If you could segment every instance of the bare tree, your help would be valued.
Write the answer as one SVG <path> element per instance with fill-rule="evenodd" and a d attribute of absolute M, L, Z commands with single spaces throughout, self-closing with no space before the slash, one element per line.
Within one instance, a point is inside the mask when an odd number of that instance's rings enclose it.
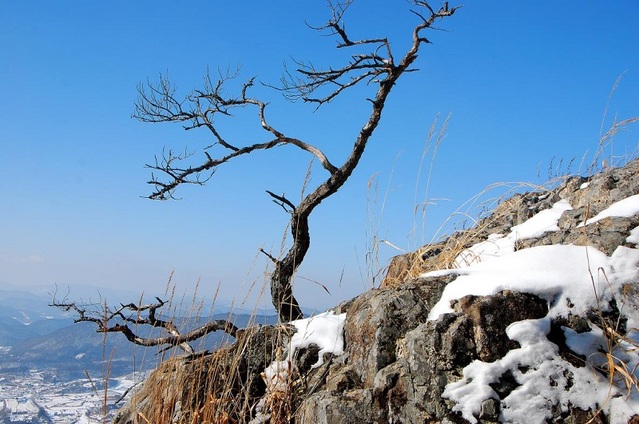
<path fill-rule="evenodd" d="M 176 188 L 185 184 L 202 185 L 209 180 L 217 167 L 239 157 L 259 151 L 286 146 L 295 146 L 318 160 L 328 175 L 326 179 L 296 205 L 289 198 L 267 191 L 274 201 L 290 214 L 290 227 L 293 243 L 281 259 L 267 254 L 274 264 L 274 270 L 271 276 L 271 290 L 272 302 L 283 322 L 304 317 L 299 305 L 293 294 L 292 285 L 294 274 L 306 255 L 310 245 L 309 216 L 322 201 L 337 192 L 348 179 L 358 164 L 372 135 L 380 121 L 388 96 L 403 73 L 416 70 L 412 67 L 422 46 L 430 43 L 423 33 L 440 20 L 453 15 L 457 7 L 449 8 L 447 1 L 436 11 L 426 1 L 412 0 L 412 12 L 419 21 L 412 31 L 412 44 L 400 57 L 395 55 L 387 38 L 353 39 L 346 29 L 343 18 L 352 0 L 329 4 L 332 15 L 326 25 L 312 29 L 328 33 L 338 39 L 337 49 L 353 49 L 349 62 L 341 66 L 318 69 L 308 63 L 295 61 L 295 72 L 285 72 L 280 89 L 291 101 L 299 99 L 321 107 L 352 87 L 361 84 L 378 87 L 374 97 L 369 99 L 371 110 L 369 117 L 361 128 L 348 158 L 339 166 L 330 161 L 321 149 L 302 140 L 288 136 L 285 132 L 272 126 L 266 118 L 267 103 L 249 95 L 255 81 L 251 79 L 244 83 L 236 96 L 225 95 L 224 90 L 228 81 L 237 74 L 222 75 L 216 82 L 207 75 L 203 86 L 181 97 L 176 95 L 175 86 L 166 78 L 161 76 L 157 84 L 141 84 L 138 88 L 139 96 L 135 105 L 134 117 L 144 122 L 175 122 L 183 124 L 184 129 L 206 128 L 212 135 L 214 143 L 202 151 L 203 157 L 199 165 L 181 166 L 182 161 L 193 154 L 177 154 L 169 150 L 148 167 L 155 171 L 149 183 L 155 187 L 149 198 L 163 200 L 173 198 Z M 239 144 L 226 138 L 214 120 L 220 115 L 229 116 L 234 108 L 255 107 L 260 124 L 269 139 L 251 144 Z"/>

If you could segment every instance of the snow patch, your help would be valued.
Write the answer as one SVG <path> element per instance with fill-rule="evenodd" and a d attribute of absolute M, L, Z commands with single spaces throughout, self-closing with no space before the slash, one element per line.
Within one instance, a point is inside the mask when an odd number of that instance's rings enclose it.
<path fill-rule="evenodd" d="M 330 352 L 336 355 L 342 355 L 344 347 L 343 332 L 346 314 L 335 315 L 333 311 L 329 311 L 309 318 L 290 322 L 296 327 L 297 331 L 290 340 L 289 353 L 291 357 L 295 350 L 302 348 L 306 348 L 313 344 L 317 345 L 320 348 L 318 361 L 311 368 L 317 368 L 323 364 L 323 355 Z"/>
<path fill-rule="evenodd" d="M 306 319 L 297 320 L 290 322 L 297 330 L 291 339 L 287 351 L 287 359 L 273 362 L 264 370 L 263 377 L 269 391 L 286 391 L 290 383 L 291 370 L 293 366 L 292 358 L 296 350 L 314 345 L 319 346 L 318 361 L 310 368 L 316 368 L 322 365 L 324 354 L 329 353 L 340 356 L 344 351 L 343 331 L 346 317 L 345 313 L 337 315 L 332 311 L 328 311 Z"/>
<path fill-rule="evenodd" d="M 631 217 L 639 213 L 639 195 L 633 195 L 610 205 L 609 207 L 593 217 L 578 225 L 578 228 L 588 225 L 608 217 Z"/>
<path fill-rule="evenodd" d="M 511 228 L 511 235 L 519 239 L 535 238 L 549 231 L 555 231 L 559 230 L 557 223 L 562 214 L 566 211 L 572 209 L 572 207 L 567 200 L 563 199 L 554 204 L 551 208 L 541 211 L 523 223 L 515 226 Z"/>
<path fill-rule="evenodd" d="M 451 301 L 470 295 L 484 296 L 495 294 L 503 290 L 510 290 L 535 294 L 547 300 L 551 307 L 550 316 L 566 315 L 568 312 L 581 313 L 596 303 L 594 288 L 600 296 L 600 300 L 609 300 L 612 294 L 605 276 L 612 276 L 612 270 L 607 256 L 595 248 L 570 245 L 551 245 L 529 248 L 496 258 L 490 261 L 474 264 L 466 268 L 453 270 L 459 277 L 447 285 L 440 300 L 429 313 L 429 319 L 434 320 L 443 314 L 452 312 Z M 433 276 L 441 273 L 425 273 L 424 276 Z"/>
<path fill-rule="evenodd" d="M 639 245 L 639 227 L 635 227 L 635 228 L 631 230 L 630 234 L 627 238 L 626 240 L 627 242 L 632 244 Z"/>
<path fill-rule="evenodd" d="M 558 355 L 557 346 L 545 337 L 550 328 L 550 318 L 544 318 L 537 320 L 527 320 L 512 324 L 507 329 L 508 336 L 519 343 L 522 347 L 510 351 L 506 356 L 494 362 L 488 363 L 475 360 L 464 369 L 464 376 L 460 381 L 447 385 L 443 396 L 456 401 L 454 409 L 462 413 L 463 417 L 474 424 L 480 411 L 481 403 L 488 398 L 499 398 L 489 384 L 497 383 L 509 371 L 518 385 L 502 401 L 502 409 L 499 422 L 524 423 L 545 423 L 552 418 L 550 406 L 557 404 L 566 409 L 571 405 L 585 410 L 593 407 L 605 405 L 610 412 L 611 422 L 624 422 L 639 409 L 639 399 L 635 392 L 630 398 L 618 395 L 618 391 L 613 388 L 611 394 L 608 382 L 588 367 L 577 368 L 566 362 Z M 591 352 L 592 347 L 597 346 L 599 341 L 596 337 L 592 340 L 584 341 L 584 352 Z M 575 348 L 579 347 L 571 335 L 568 340 Z M 591 337 L 588 332 L 582 334 L 586 337 Z"/>
<path fill-rule="evenodd" d="M 267 387 L 271 392 L 280 391 L 287 391 L 289 386 L 292 364 L 288 359 L 283 361 L 273 361 L 264 371 L 263 375 Z"/>

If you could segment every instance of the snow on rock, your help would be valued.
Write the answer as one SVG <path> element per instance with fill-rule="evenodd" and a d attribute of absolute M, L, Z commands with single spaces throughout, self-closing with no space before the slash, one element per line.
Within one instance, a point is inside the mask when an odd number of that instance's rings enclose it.
<path fill-rule="evenodd" d="M 546 232 L 559 230 L 557 223 L 563 212 L 572 209 L 567 200 L 561 200 L 548 209 L 540 212 L 521 224 L 513 227 L 507 236 L 492 234 L 487 240 L 462 251 L 456 260 L 457 269 L 435 271 L 423 274 L 422 278 L 454 274 L 460 276 L 447 286 L 441 299 L 430 312 L 429 319 L 435 319 L 444 313 L 451 312 L 450 301 L 469 295 L 490 295 L 506 289 L 537 294 L 550 302 L 553 316 L 569 313 L 568 304 L 574 304 L 582 311 L 597 305 L 597 297 L 601 301 L 610 299 L 613 279 L 617 289 L 621 285 L 634 281 L 639 274 L 636 267 L 639 262 L 638 251 L 620 246 L 610 258 L 598 250 L 591 247 L 564 245 L 542 246 L 514 252 L 515 240 L 537 237 Z M 634 195 L 615 203 L 591 219 L 586 224 L 611 216 L 632 216 L 639 213 L 639 195 Z M 639 243 L 639 229 L 635 228 L 627 239 L 629 243 Z"/>
<path fill-rule="evenodd" d="M 639 195 L 634 195 L 614 203 L 606 209 L 578 226 L 579 227 L 583 227 L 584 225 L 588 225 L 608 217 L 630 217 L 639 214 Z"/>
<path fill-rule="evenodd" d="M 559 229 L 557 223 L 562 214 L 566 211 L 572 209 L 572 208 L 568 201 L 564 199 L 556 203 L 549 209 L 541 211 L 523 223 L 512 227 L 511 232 L 512 237 L 519 239 L 531 238 L 539 236 L 548 231 L 555 231 Z"/>
<path fill-rule="evenodd" d="M 631 231 L 630 235 L 628 236 L 626 240 L 627 242 L 632 244 L 639 245 L 639 227 L 637 227 L 632 230 Z"/>
<path fill-rule="evenodd" d="M 595 248 L 569 245 L 550 245 L 526 249 L 485 262 L 478 263 L 463 269 L 445 271 L 460 276 L 447 285 L 441 299 L 432 309 L 428 318 L 433 320 L 445 313 L 452 312 L 450 301 L 469 295 L 488 295 L 495 294 L 503 290 L 510 290 L 536 294 L 550 302 L 552 317 L 565 314 L 571 310 L 570 305 L 574 305 L 579 313 L 596 304 L 595 289 L 601 300 L 609 300 L 612 295 L 606 276 L 610 277 L 612 273 L 609 258 Z M 442 272 L 431 272 L 423 276 L 442 275 Z M 621 273 L 628 271 L 621 269 Z"/>
<path fill-rule="evenodd" d="M 275 361 L 268 366 L 264 371 L 263 376 L 267 387 L 271 392 L 278 391 L 285 391 L 288 389 L 290 380 L 289 379 L 291 373 L 292 363 L 288 360 L 283 361 Z"/>
<path fill-rule="evenodd" d="M 606 378 L 594 372 L 592 367 L 606 367 L 608 351 L 634 375 L 639 367 L 637 348 L 626 341 L 620 341 L 618 346 L 611 346 L 600 328 L 592 323 L 592 331 L 579 334 L 569 328 L 563 328 L 567 346 L 587 359 L 590 366 L 576 367 L 562 359 L 558 353 L 558 346 L 548 339 L 552 319 L 562 316 L 581 315 L 590 310 L 607 310 L 614 295 L 621 292 L 623 285 L 637 282 L 639 278 L 639 249 L 620 245 L 610 257 L 593 247 L 569 245 L 547 245 L 514 251 L 515 240 L 537 237 L 545 232 L 558 230 L 557 222 L 562 213 L 571 208 L 567 201 L 560 201 L 550 209 L 541 212 L 522 224 L 514 227 L 507 236 L 496 234 L 462 252 L 457 261 L 458 269 L 430 272 L 422 276 L 429 277 L 453 274 L 458 277 L 446 286 L 440 300 L 430 311 L 429 320 L 435 320 L 443 314 L 453 312 L 451 301 L 470 295 L 487 296 L 506 290 L 535 294 L 549 302 L 549 314 L 542 319 L 519 321 L 507 327 L 507 336 L 521 345 L 495 362 L 473 361 L 463 369 L 463 379 L 446 385 L 443 396 L 455 402 L 455 409 L 471 422 L 476 422 L 483 404 L 488 399 L 501 399 L 502 408 L 500 418 L 507 422 L 543 423 L 552 418 L 550 405 L 560 405 L 565 411 L 571 406 L 590 411 L 604 406 L 612 422 L 625 422 L 639 411 L 639 393 L 635 390 L 628 395 L 621 387 L 610 384 Z M 588 225 L 610 216 L 631 217 L 639 213 L 639 195 L 634 195 L 615 203 L 580 226 Z M 507 396 L 500 396 L 491 388 L 508 372 L 518 384 Z M 639 241 L 639 231 L 636 227 L 625 241 L 636 245 Z M 639 321 L 629 317 L 628 326 L 637 326 Z"/>
<path fill-rule="evenodd" d="M 285 391 L 288 386 L 292 368 L 293 356 L 296 350 L 315 345 L 319 347 L 318 360 L 311 368 L 316 368 L 322 365 L 324 354 L 329 353 L 340 356 L 344 351 L 344 345 L 343 330 L 346 317 L 345 313 L 337 315 L 332 311 L 328 311 L 306 319 L 297 320 L 290 322 L 298 330 L 291 338 L 287 351 L 287 359 L 282 361 L 274 361 L 265 369 L 263 374 L 267 387 L 270 391 Z"/>
<path fill-rule="evenodd" d="M 330 352 L 336 355 L 342 355 L 344 348 L 343 332 L 346 313 L 335 315 L 333 311 L 329 311 L 309 318 L 290 322 L 298 329 L 290 340 L 289 355 L 293 354 L 296 349 L 309 347 L 312 343 L 316 345 L 320 348 L 318 361 L 311 368 L 317 368 L 323 364 L 323 355 Z"/>
<path fill-rule="evenodd" d="M 549 341 L 546 336 L 550 329 L 550 318 L 545 318 L 538 320 L 527 320 L 512 324 L 507 331 L 508 336 L 519 343 L 522 347 L 510 351 L 506 356 L 494 362 L 488 363 L 475 360 L 464 369 L 464 377 L 459 381 L 449 384 L 444 391 L 444 396 L 455 401 L 457 405 L 454 409 L 461 412 L 464 418 L 474 423 L 484 400 L 498 397 L 490 385 L 497 382 L 508 370 L 519 385 L 502 400 L 502 421 L 512 423 L 545 423 L 553 417 L 549 406 L 559 404 L 565 409 L 570 405 L 585 410 L 606 405 L 611 414 L 611 422 L 626 422 L 627 418 L 639 412 L 639 400 L 636 395 L 629 399 L 614 390 L 602 376 L 598 375 L 589 367 L 576 367 L 563 361 L 558 354 L 557 345 Z M 604 336 L 595 332 L 596 342 L 585 343 L 583 351 L 591 353 L 593 347 L 598 346 Z M 575 337 L 570 336 L 569 341 L 577 349 Z M 580 337 L 594 337 L 589 333 L 583 333 Z"/>

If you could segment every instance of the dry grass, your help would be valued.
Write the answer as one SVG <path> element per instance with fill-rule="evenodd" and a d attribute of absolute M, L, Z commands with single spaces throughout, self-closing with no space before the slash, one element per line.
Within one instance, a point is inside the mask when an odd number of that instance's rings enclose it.
<path fill-rule="evenodd" d="M 138 419 L 154 423 L 227 423 L 244 422 L 250 415 L 257 401 L 264 393 L 264 382 L 260 384 L 259 369 L 251 369 L 246 355 L 263 355 L 262 369 L 271 360 L 279 337 L 277 327 L 273 327 L 273 339 L 269 340 L 260 333 L 261 329 L 256 327 L 241 331 L 235 342 L 212 353 L 204 352 L 192 355 L 175 355 L 166 359 L 149 375 L 144 385 L 131 399 L 131 405 Z"/>
<path fill-rule="evenodd" d="M 639 335 L 639 329 L 634 328 L 626 329 L 623 313 L 630 296 L 636 296 L 636 287 L 628 285 L 624 286 L 621 293 L 617 293 L 615 299 L 620 301 L 619 308 L 614 307 L 612 313 L 606 312 L 609 308 L 602 305 L 597 288 L 597 283 L 594 276 L 590 271 L 591 282 L 597 305 L 595 313 L 596 319 L 592 323 L 601 329 L 606 342 L 605 349 L 591 356 L 588 360 L 589 365 L 606 377 L 609 384 L 609 397 L 614 387 L 619 387 L 625 390 L 628 397 L 635 390 L 639 391 L 639 377 L 637 373 L 639 365 L 639 338 L 631 337 L 632 333 Z M 613 290 L 607 275 L 600 269 L 598 272 L 604 280 L 609 289 Z"/>
<path fill-rule="evenodd" d="M 389 269 L 381 264 L 379 257 L 379 248 L 382 244 L 390 247 L 400 252 L 405 252 L 391 241 L 380 236 L 380 228 L 386 205 L 392 190 L 392 184 L 396 161 L 392 168 L 383 197 L 379 206 L 379 173 L 375 173 L 369 178 L 367 186 L 367 210 L 369 226 L 367 231 L 365 263 L 366 273 L 362 277 L 368 287 L 376 287 L 382 274 L 387 273 Z M 414 197 L 415 206 L 413 211 L 414 219 L 413 226 L 407 237 L 412 239 L 415 247 L 424 244 L 425 234 L 425 219 L 428 209 L 435 199 L 429 199 L 428 195 L 431 178 L 438 149 L 445 138 L 447 127 L 451 116 L 450 113 L 439 127 L 439 114 L 434 119 L 426 137 L 417 173 Z M 426 172 L 426 179 L 423 189 L 420 184 L 427 157 L 430 157 L 428 170 Z M 423 200 L 418 200 L 421 194 L 423 194 Z"/>
<path fill-rule="evenodd" d="M 601 124 L 598 144 L 591 163 L 587 170 L 588 175 L 592 175 L 597 172 L 609 168 L 618 167 L 629 161 L 632 157 L 636 157 L 639 152 L 639 144 L 630 152 L 628 151 L 618 154 L 615 149 L 615 138 L 618 134 L 627 130 L 629 126 L 639 121 L 639 116 L 632 117 L 619 121 L 617 115 L 615 114 L 609 127 L 605 133 L 604 130 L 607 126 L 606 122 L 608 118 L 609 108 L 615 93 L 622 81 L 623 74 L 619 75 L 610 91 L 603 115 Z"/>
<path fill-rule="evenodd" d="M 294 392 L 288 388 L 293 387 L 294 381 L 289 381 L 278 390 L 268 390 L 261 373 L 274 361 L 281 359 L 283 347 L 287 344 L 291 334 L 290 328 L 282 325 L 260 326 L 257 321 L 258 307 L 270 286 L 270 261 L 266 261 L 267 267 L 258 278 L 249 279 L 253 269 L 247 271 L 247 277 L 239 292 L 247 292 L 239 306 L 245 305 L 251 292 L 259 292 L 245 329 L 239 330 L 236 340 L 228 336 L 220 349 L 211 352 L 203 351 L 205 346 L 202 340 L 194 355 L 183 355 L 178 349 L 160 350 L 162 361 L 130 399 L 129 403 L 134 416 L 129 417 L 137 422 L 186 424 L 201 423 L 243 423 L 256 413 L 260 399 L 265 399 L 259 406 L 263 415 L 268 416 L 271 423 L 287 423 L 294 412 Z M 206 305 L 196 299 L 198 286 L 192 296 L 176 296 L 176 286 L 169 280 L 165 292 L 169 299 L 167 304 L 171 318 L 181 317 L 181 331 L 194 326 L 205 316 Z M 213 314 L 220 287 L 218 287 L 210 307 L 209 317 Z M 284 253 L 288 231 L 284 231 L 279 253 Z M 258 251 L 255 256 L 252 268 L 262 256 Z M 227 319 L 233 320 L 234 301 Z M 310 180 L 310 165 L 304 185 Z M 315 282 L 326 289 L 321 283 Z M 262 283 L 257 282 L 262 277 Z"/>
<path fill-rule="evenodd" d="M 182 354 L 178 347 L 137 348 L 134 352 L 134 368 L 139 363 L 135 353 L 142 349 L 143 361 L 147 355 L 157 369 L 150 373 L 144 384 L 136 389 L 135 393 L 130 395 L 129 404 L 134 416 L 129 416 L 130 422 L 148 423 L 204 423 L 243 422 L 254 406 L 254 400 L 263 394 L 263 387 L 255 384 L 264 365 L 258 370 L 248 369 L 245 354 L 262 355 L 264 364 L 268 364 L 276 347 L 284 342 L 284 330 L 277 329 L 266 337 L 256 324 L 257 312 L 256 307 L 251 314 L 247 329 L 240 331 L 234 344 L 232 336 L 226 335 L 221 343 L 223 347 L 213 353 L 206 351 L 205 337 L 195 342 L 199 344 L 195 354 Z M 192 297 L 176 297 L 176 287 L 169 278 L 164 295 L 169 297 L 162 310 L 158 310 L 158 317 L 175 323 L 181 333 L 200 326 L 205 316 L 205 304 L 197 299 L 197 287 Z M 101 422 L 109 422 L 109 383 L 113 353 L 107 351 L 106 332 L 103 344 L 103 370 L 100 389 L 93 376 L 87 376 L 96 396 L 102 399 Z M 135 334 L 145 334 L 150 338 L 164 335 L 165 329 L 135 327 Z M 105 321 L 110 314 L 107 302 L 103 302 Z M 219 287 L 210 307 L 212 317 Z M 231 310 L 226 318 L 232 321 L 234 317 Z M 143 304 L 141 295 L 138 304 Z M 257 347 L 251 344 L 258 343 Z"/>

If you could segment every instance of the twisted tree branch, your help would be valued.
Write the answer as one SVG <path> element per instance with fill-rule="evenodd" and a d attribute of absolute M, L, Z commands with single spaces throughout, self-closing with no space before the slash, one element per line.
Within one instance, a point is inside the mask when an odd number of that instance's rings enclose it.
<path fill-rule="evenodd" d="M 72 311 L 78 315 L 73 322 L 91 322 L 97 325 L 97 332 L 102 333 L 120 332 L 130 341 L 135 344 L 146 347 L 167 345 L 167 347 L 179 347 L 187 353 L 191 354 L 195 352 L 188 342 L 198 339 L 209 333 L 217 331 L 223 331 L 233 337 L 237 334 L 238 328 L 228 320 L 216 320 L 208 322 L 201 326 L 182 335 L 175 324 L 171 321 L 163 320 L 157 317 L 157 311 L 167 303 L 156 297 L 157 303 L 142 305 L 137 305 L 133 303 L 123 304 L 116 308 L 110 308 L 106 305 L 90 304 L 80 304 L 65 300 L 57 301 L 54 294 L 53 300 L 49 306 L 56 307 L 68 312 Z M 163 328 L 169 335 L 162 337 L 141 337 L 132 330 L 128 324 L 132 324 L 136 326 L 147 325 L 157 328 Z"/>

